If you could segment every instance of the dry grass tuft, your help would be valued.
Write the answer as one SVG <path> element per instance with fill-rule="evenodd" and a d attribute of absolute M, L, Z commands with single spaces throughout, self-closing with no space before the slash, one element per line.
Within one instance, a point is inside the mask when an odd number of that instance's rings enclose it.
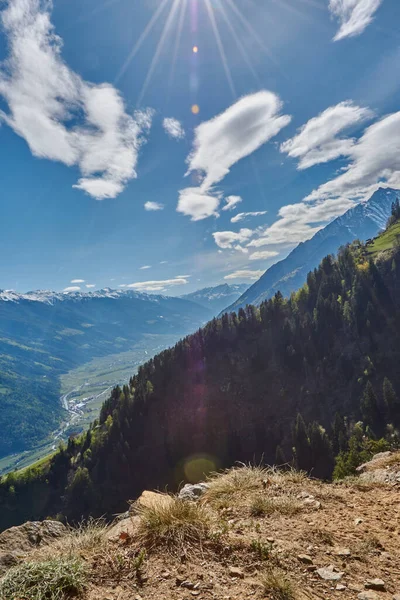
<path fill-rule="evenodd" d="M 295 600 L 296 597 L 293 585 L 287 578 L 284 572 L 278 569 L 274 569 L 267 572 L 267 574 L 263 577 L 262 582 L 265 595 L 271 600 Z"/>
<path fill-rule="evenodd" d="M 292 516 L 301 511 L 302 507 L 301 503 L 293 496 L 289 495 L 286 495 L 278 497 L 273 497 L 257 495 L 251 500 L 250 509 L 250 514 L 255 517 L 268 516 L 277 513 L 287 516 Z"/>
<path fill-rule="evenodd" d="M 50 545 L 39 548 L 31 554 L 34 560 L 45 560 L 60 556 L 74 556 L 76 555 L 88 557 L 97 553 L 103 549 L 107 543 L 107 539 L 106 535 L 109 527 L 103 519 L 96 519 L 90 518 L 89 520 L 81 523 L 75 528 L 70 528 L 68 533 L 60 539 L 56 540 Z"/>
<path fill-rule="evenodd" d="M 161 501 L 148 506 L 136 505 L 136 511 L 140 518 L 137 533 L 137 540 L 140 546 L 150 551 L 156 548 L 165 547 L 172 553 L 187 551 L 194 547 L 199 548 L 205 540 L 210 539 L 213 523 L 213 518 L 208 508 L 200 504 L 186 501 L 174 496 L 160 495 L 161 497 L 168 498 L 167 502 Z"/>
<path fill-rule="evenodd" d="M 260 466 L 245 465 L 243 464 L 220 473 L 213 473 L 208 480 L 209 488 L 203 497 L 203 501 L 208 502 L 213 505 L 219 506 L 228 505 L 232 502 L 237 494 L 251 491 L 262 487 L 267 475 L 268 470 Z"/>
<path fill-rule="evenodd" d="M 82 595 L 86 587 L 87 577 L 86 567 L 83 561 L 77 557 L 69 558 L 58 557 L 47 561 L 39 562 L 25 562 L 9 570 L 0 581 L 0 600 L 65 600 Z"/>

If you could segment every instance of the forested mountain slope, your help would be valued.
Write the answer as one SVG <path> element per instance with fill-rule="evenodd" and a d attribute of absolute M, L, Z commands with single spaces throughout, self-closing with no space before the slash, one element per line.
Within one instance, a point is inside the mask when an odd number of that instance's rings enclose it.
<path fill-rule="evenodd" d="M 147 362 L 123 389 L 116 388 L 102 409 L 100 418 L 85 435 L 72 440 L 45 465 L 3 478 L 0 487 L 0 527 L 60 512 L 72 520 L 88 514 L 111 514 L 125 510 L 127 500 L 136 496 L 145 488 L 176 486 L 184 479 L 195 479 L 207 469 L 230 465 L 237 461 L 263 460 L 268 463 L 291 461 L 293 444 L 296 464 L 322 477 L 331 477 L 334 454 L 340 453 L 344 469 L 366 434 L 372 441 L 385 435 L 386 425 L 391 424 L 391 440 L 400 424 L 398 395 L 400 391 L 400 250 L 396 240 L 394 246 L 386 249 L 373 260 L 368 247 L 357 244 L 341 249 L 336 260 L 329 255 L 307 278 L 307 284 L 287 300 L 279 293 L 258 308 L 253 307 L 213 320 L 200 330 Z M 364 425 L 354 426 L 361 418 Z"/>
<path fill-rule="evenodd" d="M 95 293 L 70 293 L 36 292 L 24 294 L 0 290 L 0 456 L 31 448 L 56 428 L 63 413 L 60 398 L 59 375 L 93 358 L 127 350 L 144 334 L 176 334 L 176 340 L 199 326 L 212 316 L 212 312 L 192 302 L 176 298 L 143 294 L 132 291 L 118 291 L 106 289 Z"/>
<path fill-rule="evenodd" d="M 224 312 L 232 312 L 244 307 L 248 304 L 258 305 L 264 300 L 272 297 L 278 290 L 285 296 L 288 296 L 305 282 L 308 272 L 318 266 L 321 260 L 329 254 L 336 254 L 339 247 L 357 239 L 364 241 L 376 236 L 385 226 L 390 214 L 392 204 L 400 195 L 400 191 L 389 188 L 381 188 L 373 194 L 368 201 L 359 204 L 336 219 L 314 235 L 311 239 L 301 243 L 284 259 L 273 265 L 235 302 L 227 307 Z"/>

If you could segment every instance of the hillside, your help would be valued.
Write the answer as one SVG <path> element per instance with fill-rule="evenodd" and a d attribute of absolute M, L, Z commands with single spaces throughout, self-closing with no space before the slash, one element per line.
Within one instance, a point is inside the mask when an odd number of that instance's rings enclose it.
<path fill-rule="evenodd" d="M 213 314 L 197 304 L 177 298 L 142 294 L 131 291 L 116 291 L 108 289 L 92 293 L 69 293 L 35 292 L 24 294 L 0 290 L 0 397 L 2 409 L 0 415 L 0 457 L 32 447 L 47 437 L 49 433 L 57 428 L 65 413 L 60 400 L 60 375 L 80 366 L 95 357 L 103 357 L 130 350 L 146 335 L 168 335 L 175 336 L 174 342 L 203 323 Z"/>
<path fill-rule="evenodd" d="M 331 478 L 336 455 L 335 477 L 348 474 L 374 451 L 385 450 L 399 442 L 400 412 L 399 336 L 400 332 L 400 249 L 396 246 L 375 261 L 366 259 L 366 247 L 356 243 L 340 250 L 337 260 L 326 256 L 318 269 L 309 274 L 306 285 L 286 301 L 280 293 L 257 308 L 251 307 L 212 321 L 204 328 L 147 362 L 123 389 L 117 387 L 103 406 L 100 416 L 86 434 L 74 438 L 44 465 L 2 478 L 0 486 L 0 528 L 29 519 L 62 513 L 72 521 L 86 515 L 111 515 L 124 510 L 126 499 L 137 497 L 144 488 L 176 488 L 181 481 L 200 478 L 205 472 L 240 461 L 264 460 L 270 464 L 289 461 L 321 478 Z"/>
<path fill-rule="evenodd" d="M 218 315 L 227 305 L 236 301 L 248 288 L 248 284 L 224 284 L 214 287 L 204 288 L 180 297 L 182 298 L 197 303 L 212 311 L 214 316 Z"/>
<path fill-rule="evenodd" d="M 147 492 L 131 507 L 129 515 L 107 526 L 102 522 L 92 522 L 76 530 L 69 530 L 58 522 L 29 523 L 0 534 L 0 599 L 7 600 L 19 598 L 63 600 L 79 597 L 85 600 L 185 600 L 192 598 L 223 600 L 242 600 L 246 598 L 278 600 L 305 600 L 342 597 L 363 600 L 397 600 L 400 587 L 398 529 L 399 508 L 398 495 L 400 483 L 386 484 L 354 478 L 335 485 L 307 478 L 304 473 L 254 467 L 240 467 L 222 474 L 215 475 L 199 488 L 186 488 L 176 497 Z M 400 455 L 392 454 L 379 462 L 384 467 L 400 474 Z M 70 586 L 67 593 L 61 592 L 66 580 Z M 375 474 L 371 462 L 370 475 Z"/>
<path fill-rule="evenodd" d="M 270 267 L 259 280 L 255 283 L 235 302 L 225 308 L 224 312 L 237 311 L 240 307 L 244 308 L 248 304 L 258 305 L 264 300 L 270 298 L 279 290 L 285 297 L 303 285 L 309 271 L 317 267 L 322 259 L 329 254 L 336 254 L 340 246 L 344 245 L 358 239 L 364 241 L 374 237 L 385 227 L 391 211 L 391 205 L 400 194 L 398 190 L 380 188 L 367 202 L 358 205 L 333 221 L 314 235 L 311 239 L 298 245 L 286 258 Z"/>

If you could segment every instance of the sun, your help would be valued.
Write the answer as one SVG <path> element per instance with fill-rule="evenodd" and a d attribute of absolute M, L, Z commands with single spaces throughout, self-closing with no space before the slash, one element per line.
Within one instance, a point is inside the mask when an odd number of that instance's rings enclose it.
<path fill-rule="evenodd" d="M 198 38 L 198 24 L 200 11 L 204 11 L 210 25 L 210 31 L 214 37 L 225 78 L 233 99 L 237 99 L 238 95 L 232 74 L 228 55 L 223 43 L 220 31 L 222 26 L 227 29 L 239 53 L 259 86 L 260 81 L 249 52 L 242 38 L 245 30 L 246 37 L 256 42 L 261 52 L 272 58 L 268 49 L 263 41 L 246 16 L 243 5 L 236 0 L 161 0 L 144 29 L 119 70 L 115 79 L 115 84 L 123 77 L 144 43 L 151 34 L 157 22 L 162 19 L 164 23 L 161 35 L 157 41 L 153 55 L 144 81 L 137 100 L 137 106 L 141 105 L 160 59 L 167 44 L 173 39 L 173 50 L 170 62 L 167 97 L 173 86 L 177 59 L 180 52 L 188 51 L 181 48 L 182 35 L 185 27 L 191 32 L 192 38 L 191 53 L 195 56 L 199 54 L 201 45 Z M 194 63 L 191 79 L 196 80 L 196 63 Z M 192 108 L 198 104 L 194 103 Z"/>

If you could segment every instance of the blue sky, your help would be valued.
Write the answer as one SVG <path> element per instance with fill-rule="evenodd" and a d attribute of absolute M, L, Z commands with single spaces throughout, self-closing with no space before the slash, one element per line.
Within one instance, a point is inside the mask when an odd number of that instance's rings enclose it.
<path fill-rule="evenodd" d="M 381 184 L 400 187 L 400 3 L 396 0 L 114 0 L 10 0 L 2 3 L 0 43 L 0 134 L 1 186 L 0 251 L 2 258 L 0 288 L 15 290 L 126 287 L 143 291 L 182 294 L 217 283 L 253 282 L 265 269 L 336 216 L 369 195 Z"/>

